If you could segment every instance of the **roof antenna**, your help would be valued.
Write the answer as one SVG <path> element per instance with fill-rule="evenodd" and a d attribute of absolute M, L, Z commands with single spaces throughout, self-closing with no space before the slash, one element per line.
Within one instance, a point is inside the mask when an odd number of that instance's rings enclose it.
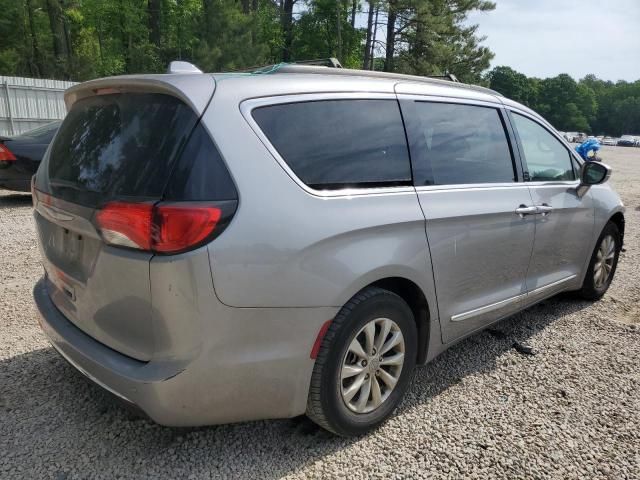
<path fill-rule="evenodd" d="M 203 73 L 201 70 L 191 63 L 183 61 L 171 61 L 167 69 L 166 73 L 171 74 L 180 74 L 193 73 L 191 74 L 199 73 Z"/>

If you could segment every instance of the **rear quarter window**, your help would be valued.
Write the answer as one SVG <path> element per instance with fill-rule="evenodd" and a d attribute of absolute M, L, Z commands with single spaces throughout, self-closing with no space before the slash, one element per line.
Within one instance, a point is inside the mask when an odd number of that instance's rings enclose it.
<path fill-rule="evenodd" d="M 276 150 L 299 179 L 311 188 L 322 190 L 331 190 L 354 187 L 379 187 L 411 184 L 411 169 L 403 124 L 397 100 L 327 100 L 280 104 L 256 108 L 252 112 L 253 118 Z"/>

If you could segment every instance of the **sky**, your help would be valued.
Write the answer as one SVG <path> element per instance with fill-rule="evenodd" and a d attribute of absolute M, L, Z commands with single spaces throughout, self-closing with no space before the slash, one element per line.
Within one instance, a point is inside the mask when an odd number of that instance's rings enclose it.
<path fill-rule="evenodd" d="M 478 34 L 488 37 L 483 43 L 496 54 L 491 66 L 505 65 L 529 76 L 544 78 L 566 73 L 578 80 L 591 72 L 601 79 L 614 81 L 621 80 L 634 81 L 640 79 L 640 0 L 494 0 L 497 9 L 489 12 L 474 12 L 469 15 L 468 23 L 479 25 Z"/>

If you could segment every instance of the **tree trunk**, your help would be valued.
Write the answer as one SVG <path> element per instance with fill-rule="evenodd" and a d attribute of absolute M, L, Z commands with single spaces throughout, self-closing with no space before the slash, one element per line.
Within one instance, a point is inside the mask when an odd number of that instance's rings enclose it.
<path fill-rule="evenodd" d="M 357 11 L 358 1 L 359 0 L 352 0 L 351 16 L 351 20 L 350 21 L 351 27 L 355 28 L 355 20 Z"/>
<path fill-rule="evenodd" d="M 59 0 L 47 0 L 46 4 L 52 36 L 52 44 L 56 66 L 56 75 L 60 74 L 61 77 L 68 78 L 69 55 L 69 51 L 65 29 L 64 20 L 64 14 Z"/>
<path fill-rule="evenodd" d="M 291 48 L 293 36 L 293 23 L 292 25 L 293 7 L 296 0 L 283 0 L 283 7 L 281 13 L 281 25 L 284 41 L 282 52 L 282 61 L 287 62 L 291 60 Z"/>
<path fill-rule="evenodd" d="M 32 0 L 26 0 L 26 4 L 29 27 L 31 48 L 30 68 L 32 75 L 38 78 L 44 73 L 42 67 L 42 61 L 37 39 L 33 14 L 33 9 Z"/>
<path fill-rule="evenodd" d="M 372 30 L 373 24 L 374 12 L 374 8 L 373 1 L 369 0 L 368 3 L 369 8 L 367 24 L 367 28 L 365 46 L 364 51 L 363 70 L 370 70 L 371 58 Z"/>
<path fill-rule="evenodd" d="M 389 6 L 386 37 L 386 49 L 384 70 L 391 73 L 393 70 L 393 62 L 395 51 L 395 27 L 397 15 L 396 4 L 396 0 L 389 0 Z"/>
<path fill-rule="evenodd" d="M 341 4 L 342 0 L 336 0 L 336 37 L 337 43 L 336 56 L 339 60 L 343 58 L 342 49 L 342 11 Z"/>
<path fill-rule="evenodd" d="M 182 25 L 183 15 L 182 4 L 182 0 L 176 0 L 176 5 L 178 14 L 177 17 L 176 32 L 176 36 L 178 55 L 178 59 L 181 60 L 182 58 Z"/>
<path fill-rule="evenodd" d="M 161 0 L 148 0 L 147 5 L 148 18 L 149 38 L 150 43 L 159 49 L 161 42 Z"/>
<path fill-rule="evenodd" d="M 370 66 L 371 66 L 370 70 L 375 70 L 375 51 L 377 32 L 378 21 L 379 9 L 379 4 L 376 7 L 372 38 L 371 47 L 370 62 Z"/>
<path fill-rule="evenodd" d="M 211 20 L 214 13 L 214 9 L 213 0 L 202 0 L 203 8 L 203 32 L 205 36 L 205 41 L 209 42 L 211 38 Z"/>
<path fill-rule="evenodd" d="M 130 6 L 125 4 L 125 0 L 120 0 L 119 5 L 120 8 L 119 21 L 121 32 L 120 39 L 122 47 L 122 51 L 124 56 L 124 70 L 126 74 L 134 73 L 133 56 L 133 36 L 132 27 L 129 19 L 131 14 L 128 8 Z"/>

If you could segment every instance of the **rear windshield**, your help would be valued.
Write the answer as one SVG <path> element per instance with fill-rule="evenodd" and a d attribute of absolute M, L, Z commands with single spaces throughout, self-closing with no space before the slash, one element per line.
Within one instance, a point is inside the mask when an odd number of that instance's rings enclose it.
<path fill-rule="evenodd" d="M 49 156 L 47 190 L 55 196 L 73 202 L 94 207 L 116 197 L 132 197 L 153 199 L 161 197 L 170 174 L 177 154 L 185 143 L 198 120 L 194 111 L 178 99 L 169 95 L 146 93 L 125 93 L 94 96 L 76 102 L 59 130 Z"/>

